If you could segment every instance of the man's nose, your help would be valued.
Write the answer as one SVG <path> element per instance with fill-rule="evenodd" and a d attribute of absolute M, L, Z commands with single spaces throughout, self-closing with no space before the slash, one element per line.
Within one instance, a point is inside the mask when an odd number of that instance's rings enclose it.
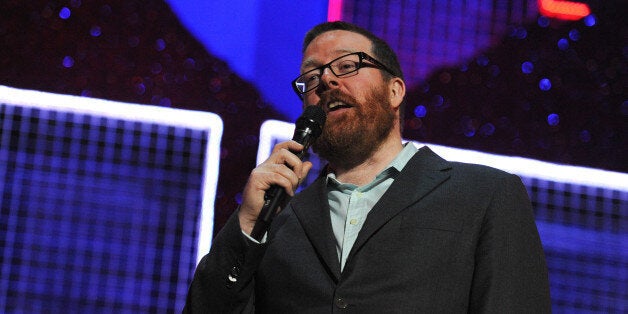
<path fill-rule="evenodd" d="M 317 89 L 317 93 L 322 92 L 328 89 L 338 88 L 339 85 L 338 78 L 331 70 L 329 67 L 327 67 L 323 69 L 323 70 L 320 77 L 320 81 L 319 85 Z"/>

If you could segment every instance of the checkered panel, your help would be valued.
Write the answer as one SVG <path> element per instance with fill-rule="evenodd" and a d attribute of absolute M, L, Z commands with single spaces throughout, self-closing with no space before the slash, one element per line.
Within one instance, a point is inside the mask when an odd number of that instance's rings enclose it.
<path fill-rule="evenodd" d="M 628 191 L 623 190 L 544 180 L 540 178 L 521 177 L 527 188 L 534 208 L 538 226 L 542 239 L 548 264 L 553 305 L 554 312 L 579 313 L 622 313 L 628 310 L 628 240 Z"/>
<path fill-rule="evenodd" d="M 49 109 L 17 106 L 4 102 L 0 107 L 0 192 L 1 197 L 0 282 L 0 313 L 94 313 L 103 312 L 126 313 L 155 312 L 164 313 L 181 312 L 195 266 L 204 188 L 204 172 L 209 134 L 207 130 Z"/>

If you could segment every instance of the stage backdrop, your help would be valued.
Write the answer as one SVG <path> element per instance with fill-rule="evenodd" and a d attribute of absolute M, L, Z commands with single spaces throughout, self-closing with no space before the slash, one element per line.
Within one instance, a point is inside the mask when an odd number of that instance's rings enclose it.
<path fill-rule="evenodd" d="M 130 313 L 180 313 L 198 259 L 208 252 L 213 230 L 213 208 L 216 188 L 222 123 L 219 117 L 210 113 L 146 106 L 0 87 L 0 313 L 97 313 L 101 312 Z"/>
<path fill-rule="evenodd" d="M 238 204 L 241 188 L 255 163 L 260 127 L 266 119 L 293 121 L 300 111 L 299 99 L 290 92 L 289 81 L 297 75 L 303 31 L 326 18 L 321 12 L 329 5 L 329 17 L 357 23 L 386 38 L 398 52 L 409 81 L 403 137 L 413 141 L 577 166 L 627 173 L 626 118 L 628 114 L 625 41 L 627 8 L 624 0 L 582 0 L 592 9 L 590 15 L 574 20 L 540 14 L 539 4 L 558 1 L 513 0 L 381 1 L 267 1 L 255 0 L 239 3 L 214 1 L 156 0 L 134 1 L 125 0 L 63 1 L 0 1 L 0 84 L 79 96 L 98 103 L 99 99 L 217 113 L 225 124 L 221 144 L 214 233 L 219 230 Z M 547 178 L 531 179 L 523 175 L 536 209 L 537 221 L 548 250 L 555 312 L 624 312 L 628 298 L 624 286 L 616 284 L 626 280 L 625 238 L 626 234 L 626 196 L 622 189 Z M 66 286 L 74 286 L 68 272 L 51 279 L 25 267 L 13 267 L 17 257 L 2 258 L 2 291 L 33 313 L 42 303 L 28 301 L 7 281 L 20 277 L 18 287 L 37 287 L 31 291 L 53 290 L 53 299 L 60 293 L 49 288 L 62 276 L 68 279 Z M 181 305 L 180 295 L 167 294 L 179 279 L 148 268 L 135 282 L 125 280 L 125 284 L 152 290 L 151 299 L 175 308 Z M 101 303 L 102 295 L 121 296 L 119 281 L 78 272 L 79 278 L 103 289 L 100 296 L 76 299 L 76 308 L 108 311 L 112 305 L 121 313 L 121 303 Z M 33 246 L 38 253 L 20 255 L 39 268 L 31 255 L 50 261 L 56 254 L 48 252 L 46 246 Z M 7 229 L 17 216 L 2 222 L 2 232 L 16 240 L 26 224 Z M 50 233 L 50 241 L 67 238 L 73 227 L 67 223 Z M 139 260 L 130 255 L 134 271 L 162 258 L 156 250 L 153 260 Z M 37 140 L 38 145 L 52 145 L 54 152 L 75 146 L 63 141 L 60 145 Z M 188 19 L 180 6 L 202 3 Z M 100 252 L 98 260 L 116 267 L 109 253 Z M 98 223 L 102 214 L 94 214 L 89 224 L 76 220 L 82 228 Z M 51 265 L 75 265 L 72 259 L 59 257 Z M 2 205 L 20 203 L 24 197 L 3 198 Z M 6 308 L 9 297 L 0 297 L 0 308 Z M 19 242 L 10 252 L 24 252 Z M 145 280 L 149 273 L 157 277 L 151 284 Z M 64 165 L 53 157 L 36 161 L 48 161 Z M 37 176 L 19 177 L 25 184 Z M 595 178 L 603 181 L 608 176 L 596 172 Z M 49 131 L 61 127 L 57 125 L 41 127 Z M 126 312 L 138 312 L 135 305 L 126 308 Z M 102 126 L 102 121 L 88 120 L 90 124 Z M 619 249 L 613 250 L 611 245 L 619 239 Z M 20 272 L 5 279 L 11 269 Z M 110 273 L 98 267 L 101 275 Z M 106 224 L 116 224 L 106 217 Z M 25 127 L 31 122 L 20 121 Z"/>

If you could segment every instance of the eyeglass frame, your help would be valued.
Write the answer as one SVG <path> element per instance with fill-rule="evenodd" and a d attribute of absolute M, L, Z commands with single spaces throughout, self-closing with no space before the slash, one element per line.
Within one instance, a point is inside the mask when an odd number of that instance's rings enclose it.
<path fill-rule="evenodd" d="M 321 82 L 321 78 L 325 68 L 329 68 L 332 73 L 337 77 L 344 77 L 350 74 L 356 73 L 357 75 L 358 70 L 364 67 L 369 67 L 381 69 L 387 72 L 394 77 L 398 76 L 391 70 L 381 62 L 364 52 L 354 52 L 343 55 L 325 64 L 305 72 L 300 75 L 291 82 L 292 87 L 295 92 L 300 99 L 304 99 L 303 95 L 314 90 L 319 87 Z M 351 55 L 357 55 L 359 58 L 355 70 L 345 73 L 338 75 L 334 70 L 331 65 L 336 62 Z M 297 81 L 305 75 L 315 71 L 319 71 L 318 78 L 319 81 L 317 85 L 303 92 L 301 92 L 297 86 Z M 374 63 L 373 64 L 365 63 L 364 64 L 363 59 Z"/>

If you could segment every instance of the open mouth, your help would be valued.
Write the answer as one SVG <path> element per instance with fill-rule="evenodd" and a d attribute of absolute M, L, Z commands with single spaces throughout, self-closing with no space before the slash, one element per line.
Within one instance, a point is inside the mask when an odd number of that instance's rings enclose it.
<path fill-rule="evenodd" d="M 349 108 L 353 106 L 351 106 L 346 104 L 340 101 L 334 101 L 329 103 L 328 103 L 327 107 L 329 111 L 329 112 L 345 108 Z"/>

